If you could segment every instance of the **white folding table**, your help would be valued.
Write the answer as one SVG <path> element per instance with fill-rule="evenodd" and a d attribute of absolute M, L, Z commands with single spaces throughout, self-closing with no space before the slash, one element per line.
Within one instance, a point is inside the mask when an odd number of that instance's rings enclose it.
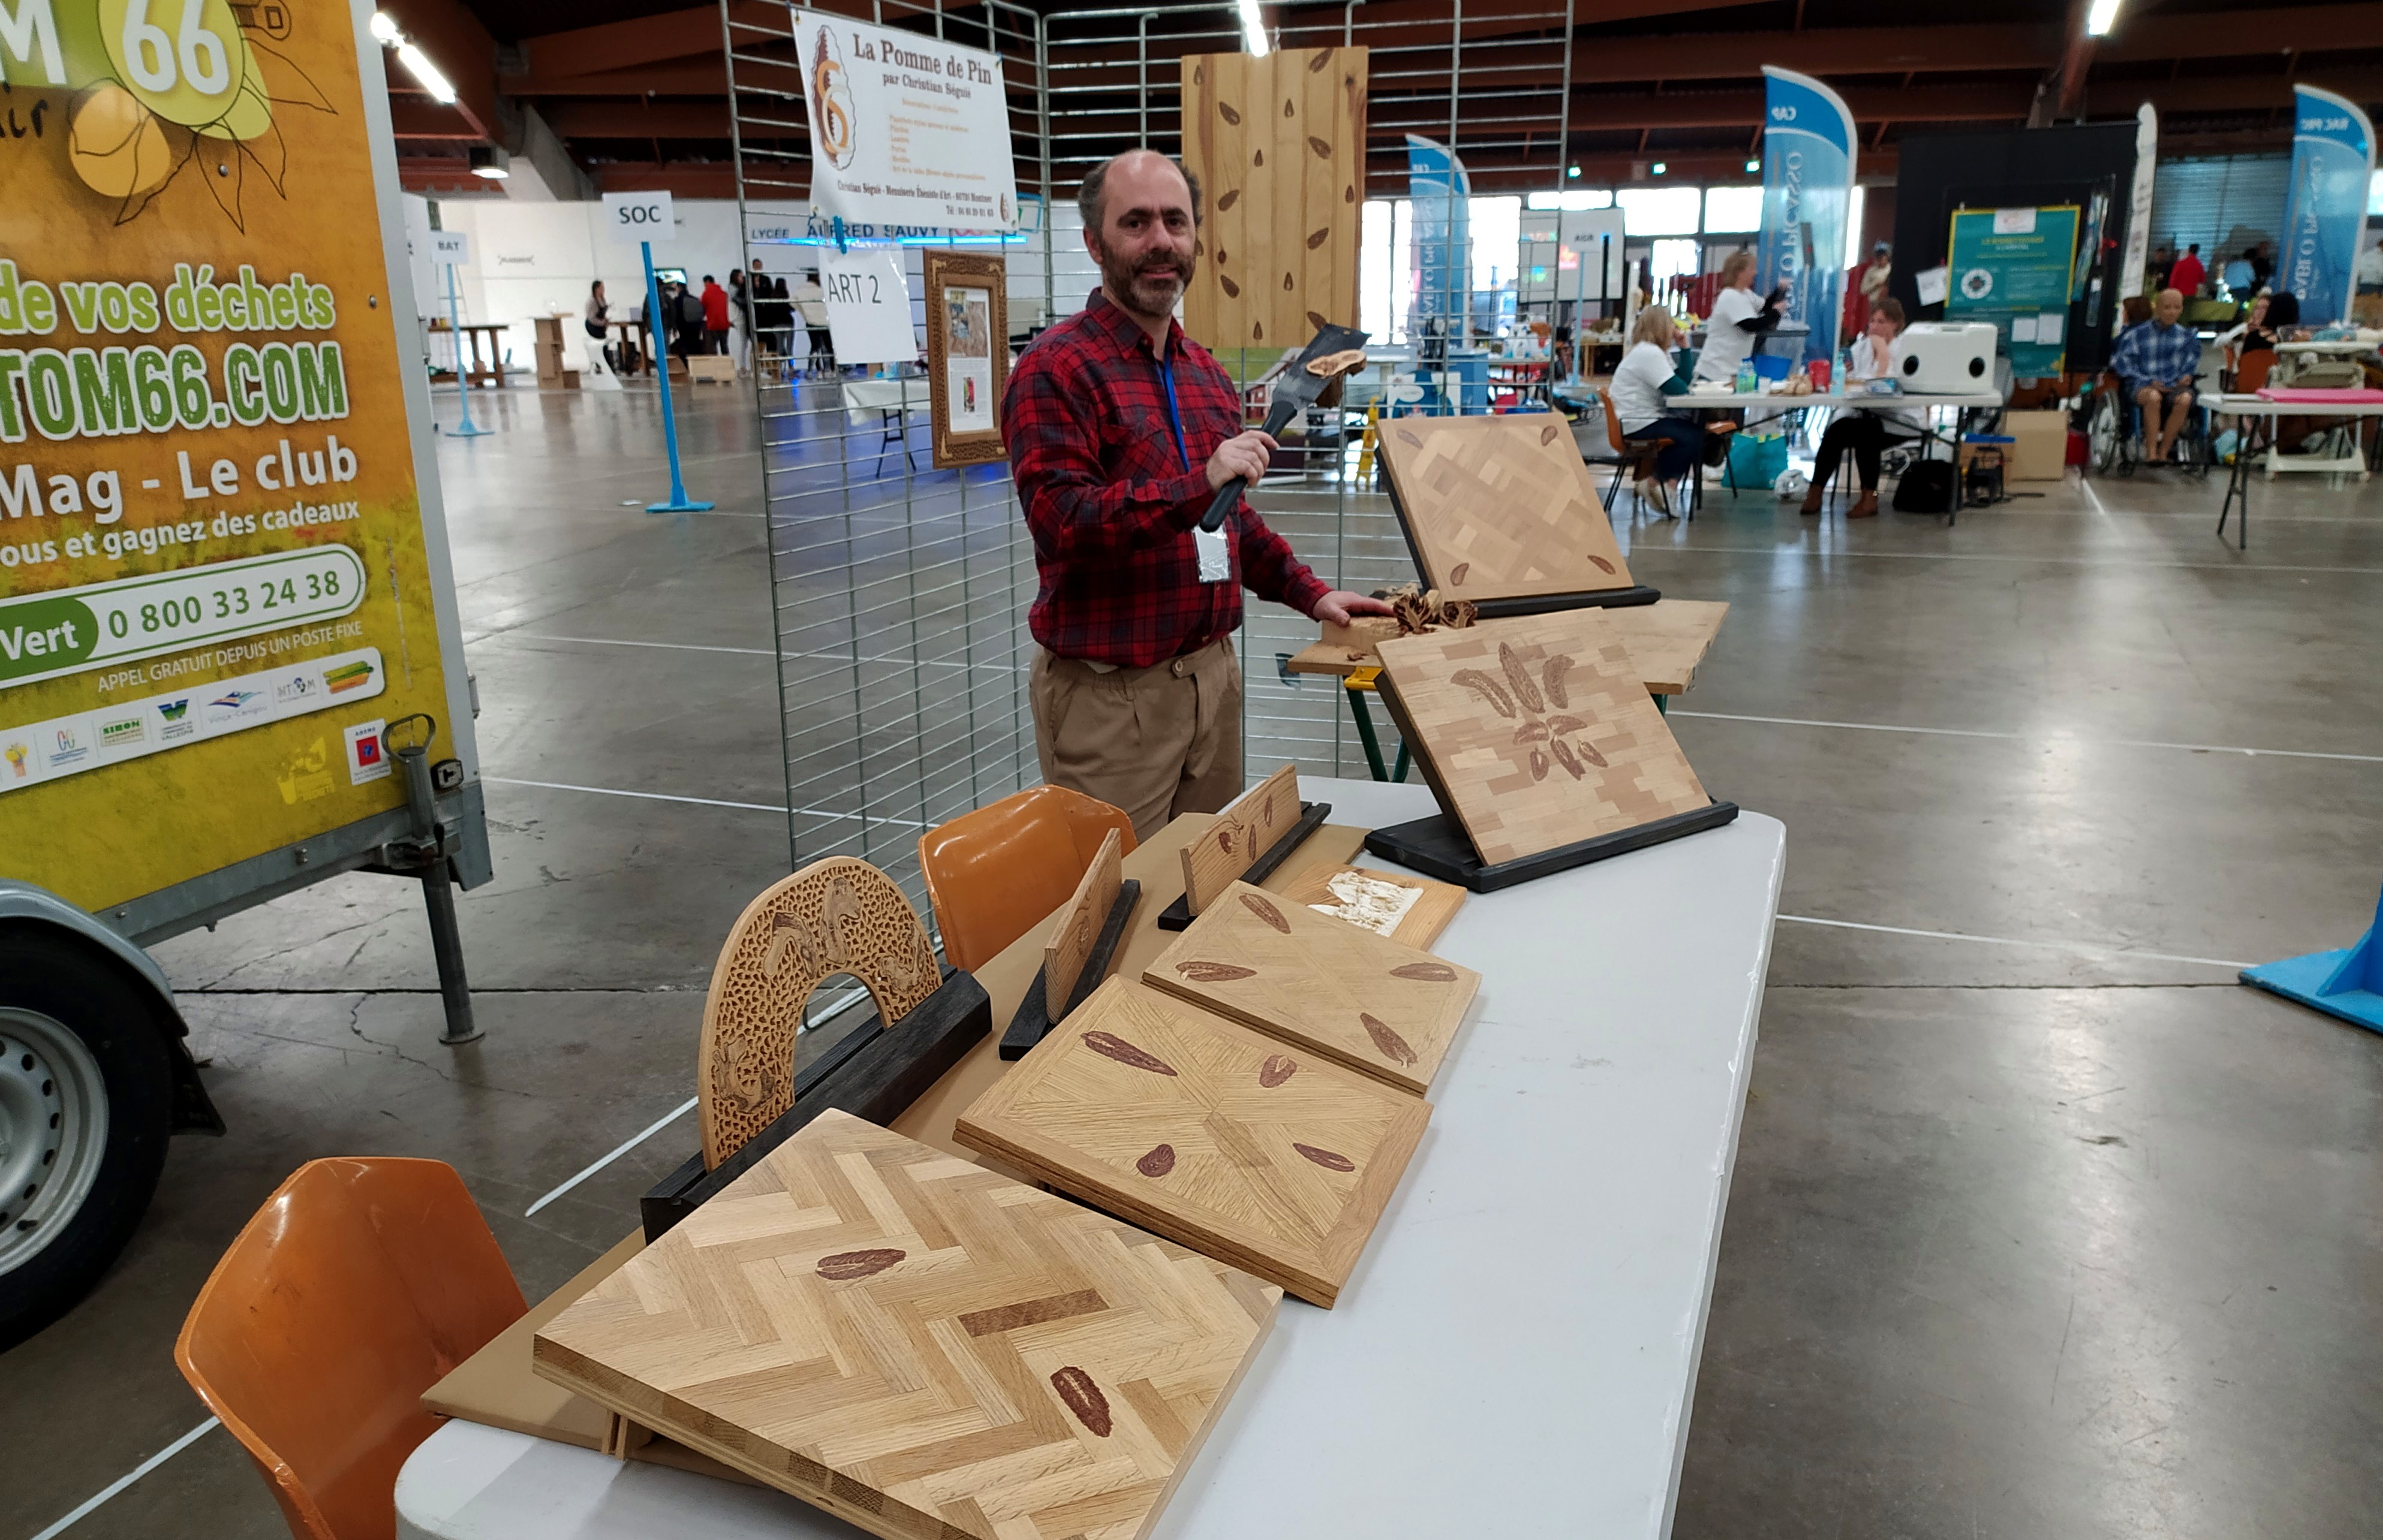
<path fill-rule="evenodd" d="M 2264 457 L 2266 478 L 2271 480 L 2279 469 L 2355 474 L 2363 483 L 2372 473 L 2353 439 L 2352 454 L 2327 457 L 2278 456 L 2273 441 L 2277 420 L 2282 416 L 2353 417 L 2383 416 L 2383 401 L 2342 401 L 2276 400 L 2251 394 L 2221 394 L 2207 401 L 2213 415 L 2233 415 L 2245 422 L 2229 474 L 2216 532 L 2220 537 L 2239 501 L 2238 549 L 2246 549 L 2253 463 Z"/>
<path fill-rule="evenodd" d="M 1479 1000 L 1433 1089 L 1434 1115 L 1415 1156 L 1336 1309 L 1290 1300 L 1158 1523 L 1157 1536 L 1246 1540 L 1527 1534 L 1659 1537 L 1669 1534 L 1751 1061 L 1784 856 L 1784 826 L 1745 812 L 1731 825 L 1467 901 L 1432 950 L 1484 974 Z M 858 1535 L 858 1531 L 794 1497 L 454 1421 L 415 1450 L 395 1488 L 400 1540 L 748 1540 Z M 1424 816 L 1434 805 L 1422 786 L 1303 779 L 1303 795 L 1333 804 L 1332 822 L 1366 828 Z"/>

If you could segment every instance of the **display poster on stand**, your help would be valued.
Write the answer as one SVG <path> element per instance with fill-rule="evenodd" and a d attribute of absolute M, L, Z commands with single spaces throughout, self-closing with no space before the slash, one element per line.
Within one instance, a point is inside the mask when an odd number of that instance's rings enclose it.
<path fill-rule="evenodd" d="M 932 230 L 1009 231 L 1019 211 L 1000 55 L 822 12 L 796 11 L 792 19 L 814 151 L 810 200 L 816 213 L 907 234 Z"/>
<path fill-rule="evenodd" d="M 1463 163 L 1449 147 L 1411 133 L 1405 137 L 1409 148 L 1412 210 L 1413 270 L 1416 275 L 1414 318 L 1409 333 L 1417 336 L 1431 317 L 1444 317 L 1450 345 L 1463 346 L 1469 335 L 1470 256 L 1469 240 L 1469 177 Z"/>
<path fill-rule="evenodd" d="M 1765 66 L 1764 193 L 1757 287 L 1763 293 L 1784 282 L 1790 287 L 1784 319 L 1807 326 L 1803 362 L 1834 361 L 1837 354 L 1845 289 L 1849 220 L 1857 159 L 1855 122 L 1843 99 L 1821 81 L 1791 71 Z"/>
<path fill-rule="evenodd" d="M 1949 287 L 1944 314 L 1947 322 L 1983 321 L 1997 326 L 1999 350 L 2018 379 L 2034 379 L 2058 375 L 2063 368 L 2078 246 L 2079 207 L 1959 210 L 1953 215 L 1948 249 Z"/>
<path fill-rule="evenodd" d="M 2375 147 L 2372 124 L 2358 105 L 2330 92 L 2302 85 L 2295 90 L 2295 126 L 2285 224 L 2285 240 L 2277 278 L 2278 287 L 2298 295 L 2303 323 L 2314 326 L 2332 325 L 2347 318 L 2354 291 L 2354 269 L 2374 166 Z"/>
<path fill-rule="evenodd" d="M 174 29 L 119 0 L 23 0 L 7 32 L 15 120 L 48 127 L 15 141 L 0 186 L 19 238 L 0 255 L 0 869 L 97 911 L 404 805 L 380 737 L 383 722 L 421 711 L 438 719 L 442 748 L 468 753 L 470 724 L 451 710 L 432 580 L 437 487 L 417 487 L 404 372 L 421 369 L 412 306 L 393 292 L 381 219 L 326 211 L 370 206 L 377 185 L 351 7 L 252 7 L 190 0 Z"/>
<path fill-rule="evenodd" d="M 2157 151 L 2157 112 L 2149 102 L 2140 105 L 2137 117 L 2136 162 L 2131 180 L 2128 221 L 2119 281 L 2121 297 L 2141 292 L 2144 283 L 2155 196 Z M 2123 308 L 2113 308 L 2114 330 L 2123 326 Z"/>

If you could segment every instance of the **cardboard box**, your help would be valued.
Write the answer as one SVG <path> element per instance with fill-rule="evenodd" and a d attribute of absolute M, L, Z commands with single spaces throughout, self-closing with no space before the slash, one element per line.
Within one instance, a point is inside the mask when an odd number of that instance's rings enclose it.
<path fill-rule="evenodd" d="M 2057 481 L 2065 474 L 2068 427 L 2066 414 L 2058 410 L 2028 412 L 2010 412 L 2004 414 L 2002 432 L 2014 440 L 2006 456 L 2006 474 L 2014 481 Z"/>

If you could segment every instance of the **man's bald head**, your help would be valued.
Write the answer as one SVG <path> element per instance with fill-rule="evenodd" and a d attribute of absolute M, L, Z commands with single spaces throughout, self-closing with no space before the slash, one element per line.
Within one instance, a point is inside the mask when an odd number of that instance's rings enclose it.
<path fill-rule="evenodd" d="M 2184 307 L 2184 295 L 2174 287 L 2159 290 L 2155 302 L 2155 317 L 2162 325 L 2175 325 L 2180 317 Z"/>

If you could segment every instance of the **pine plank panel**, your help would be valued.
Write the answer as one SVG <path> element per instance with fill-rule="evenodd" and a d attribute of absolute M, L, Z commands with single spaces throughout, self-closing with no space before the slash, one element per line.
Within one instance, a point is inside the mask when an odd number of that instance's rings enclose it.
<path fill-rule="evenodd" d="M 1121 837 L 1115 829 L 1108 832 L 1069 901 L 1060 911 L 1043 952 L 1046 999 L 1052 1011 L 1063 1014 L 1118 894 L 1121 882 Z"/>
<path fill-rule="evenodd" d="M 1236 883 L 1142 975 L 1144 982 L 1416 1095 L 1426 1093 L 1480 984 L 1479 974 L 1369 930 Z"/>
<path fill-rule="evenodd" d="M 1705 807 L 1710 801 L 1643 684 L 1608 615 L 1595 608 L 1478 622 L 1474 626 L 1380 642 L 1386 684 L 1435 789 L 1463 825 L 1483 863 L 1495 864 Z"/>
<path fill-rule="evenodd" d="M 1355 925 L 1373 925 L 1377 932 L 1411 947 L 1427 949 L 1463 904 L 1467 891 L 1456 885 L 1400 871 L 1332 864 L 1304 870 L 1279 887 L 1283 900 Z M 1381 931 L 1378 920 L 1389 890 L 1414 895 L 1389 902 L 1404 904 L 1403 911 L 1388 919 L 1390 929 Z"/>
<path fill-rule="evenodd" d="M 1715 641 L 1730 606 L 1725 602 L 1665 598 L 1649 605 L 1617 607 L 1606 613 L 1649 693 L 1673 696 L 1692 688 L 1698 669 Z"/>
<path fill-rule="evenodd" d="M 1235 881 L 1301 819 L 1301 807 L 1296 766 L 1284 765 L 1219 814 L 1216 822 L 1181 848 L 1185 901 L 1192 915 L 1200 915 L 1227 886 Z"/>
<path fill-rule="evenodd" d="M 1328 1308 L 1337 1297 L 1396 1187 L 1431 1112 L 1428 1102 L 1123 978 L 1114 979 L 962 1114 L 953 1130 L 958 1143 Z"/>
<path fill-rule="evenodd" d="M 1563 420 L 1548 413 L 1466 417 L 1401 417 L 1385 423 L 1378 441 L 1398 511 L 1422 569 L 1424 585 L 1449 598 L 1475 600 L 1599 591 L 1635 585 L 1575 442 Z"/>
<path fill-rule="evenodd" d="M 1250 1274 L 843 1114 L 830 1112 L 547 1324 L 533 1339 L 537 1372 L 620 1414 L 891 1540 L 1060 1540 L 1068 1535 L 1144 1535 L 1275 1316 L 1281 1292 Z M 1163 1393 L 1168 1415 L 1153 1422 L 1142 1406 Z"/>

